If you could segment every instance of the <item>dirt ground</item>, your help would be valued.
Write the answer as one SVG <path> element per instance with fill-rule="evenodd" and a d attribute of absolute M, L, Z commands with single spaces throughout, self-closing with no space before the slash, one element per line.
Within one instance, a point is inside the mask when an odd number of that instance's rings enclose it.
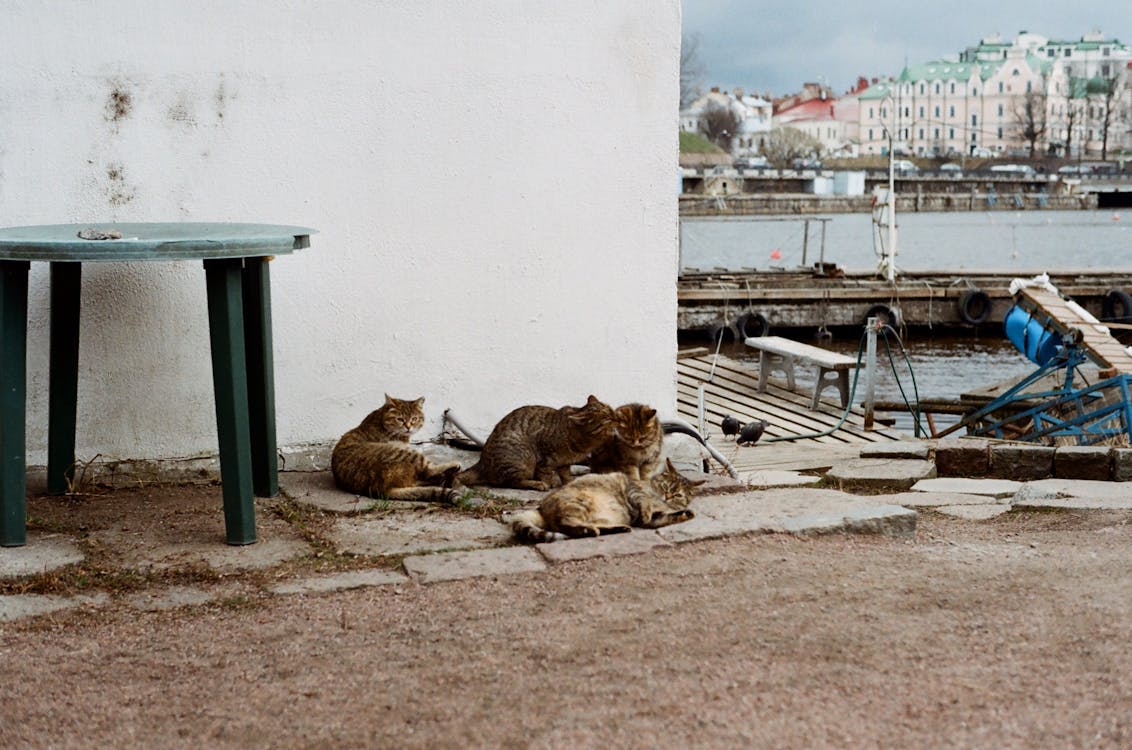
<path fill-rule="evenodd" d="M 765 535 L 684 544 L 636 556 L 568 563 L 541 574 L 364 589 L 325 595 L 269 596 L 245 581 L 244 593 L 209 605 L 145 613 L 117 604 L 0 624 L 0 747 L 500 747 L 509 748 L 1118 747 L 1132 747 L 1132 514 L 1124 512 L 1008 513 L 992 521 L 962 521 L 924 512 L 915 539 L 833 535 L 807 538 Z M 40 526 L 65 523 L 40 516 Z"/>

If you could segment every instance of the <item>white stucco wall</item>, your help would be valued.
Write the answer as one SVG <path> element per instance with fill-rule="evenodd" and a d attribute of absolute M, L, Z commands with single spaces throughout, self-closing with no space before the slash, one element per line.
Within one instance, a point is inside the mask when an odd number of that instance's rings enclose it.
<path fill-rule="evenodd" d="M 197 2 L 7 0 L 3 5 L 5 41 L 0 47 L 0 225 L 110 221 L 241 221 L 298 224 L 319 229 L 311 248 L 272 263 L 279 445 L 332 441 L 381 402 L 383 392 L 426 399 L 429 422 L 421 436 L 436 435 L 445 407 L 484 435 L 502 414 L 521 403 L 580 403 L 591 392 L 615 404 L 635 399 L 674 410 L 676 211 L 671 175 L 677 156 L 679 0 L 632 0 L 543 3 L 400 0 L 313 3 L 216 0 Z M 81 457 L 168 458 L 216 451 L 203 272 L 198 264 L 88 264 L 84 270 L 77 454 Z M 30 291 L 28 459 L 43 462 L 46 448 L 47 267 L 33 264 Z"/>

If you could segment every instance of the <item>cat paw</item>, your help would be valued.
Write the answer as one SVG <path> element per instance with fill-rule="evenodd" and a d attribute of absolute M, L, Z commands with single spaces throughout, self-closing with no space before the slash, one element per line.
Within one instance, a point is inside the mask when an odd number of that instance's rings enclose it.
<path fill-rule="evenodd" d="M 453 487 L 456 477 L 460 473 L 461 469 L 460 464 L 456 463 L 447 465 L 441 469 L 442 483 L 442 487 L 447 488 Z"/>
<path fill-rule="evenodd" d="M 673 517 L 676 522 L 684 522 L 693 519 L 695 516 L 694 512 L 688 509 L 684 509 L 675 513 Z"/>

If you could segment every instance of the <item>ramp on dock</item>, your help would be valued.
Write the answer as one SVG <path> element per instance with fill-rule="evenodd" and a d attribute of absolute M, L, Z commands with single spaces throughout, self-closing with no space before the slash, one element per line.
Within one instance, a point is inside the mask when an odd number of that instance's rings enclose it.
<path fill-rule="evenodd" d="M 1132 374 L 1132 357 L 1127 348 L 1111 335 L 1107 326 L 1078 304 L 1064 296 L 1047 281 L 1044 283 L 1037 281 L 1019 284 L 1014 296 L 1016 304 L 1035 317 L 1044 320 L 1047 328 L 1059 334 L 1063 339 L 1074 340 L 1085 352 L 1089 359 L 1103 369 L 1110 369 L 1120 374 Z"/>
<path fill-rule="evenodd" d="M 864 414 L 858 407 L 852 408 L 844 423 L 837 426 L 845 410 L 833 399 L 821 399 L 817 409 L 810 409 L 811 393 L 787 389 L 781 379 L 771 378 L 766 392 L 758 393 L 758 370 L 725 355 L 678 356 L 677 365 L 678 410 L 680 417 L 699 428 L 699 389 L 702 383 L 704 391 L 704 437 L 742 473 L 770 469 L 800 470 L 830 466 L 832 461 L 857 455 L 862 447 L 871 443 L 910 439 L 907 435 L 890 428 L 864 429 Z M 764 437 L 753 446 L 737 446 L 732 438 L 724 438 L 719 423 L 728 414 L 744 423 L 760 419 L 768 422 Z M 772 441 L 770 437 L 805 436 L 792 441 Z"/>

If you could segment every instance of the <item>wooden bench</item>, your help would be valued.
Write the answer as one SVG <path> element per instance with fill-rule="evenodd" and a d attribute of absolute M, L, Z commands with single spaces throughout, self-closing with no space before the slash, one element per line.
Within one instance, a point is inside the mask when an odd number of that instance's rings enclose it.
<path fill-rule="evenodd" d="M 829 387 L 836 387 L 840 394 L 842 407 L 848 406 L 849 397 L 849 372 L 856 367 L 856 359 L 824 349 L 777 336 L 747 337 L 744 344 L 760 351 L 758 392 L 765 392 L 771 370 L 785 373 L 788 388 L 793 390 L 795 386 L 795 365 L 800 364 L 816 366 L 818 371 L 810 407 L 816 410 L 822 392 Z"/>

